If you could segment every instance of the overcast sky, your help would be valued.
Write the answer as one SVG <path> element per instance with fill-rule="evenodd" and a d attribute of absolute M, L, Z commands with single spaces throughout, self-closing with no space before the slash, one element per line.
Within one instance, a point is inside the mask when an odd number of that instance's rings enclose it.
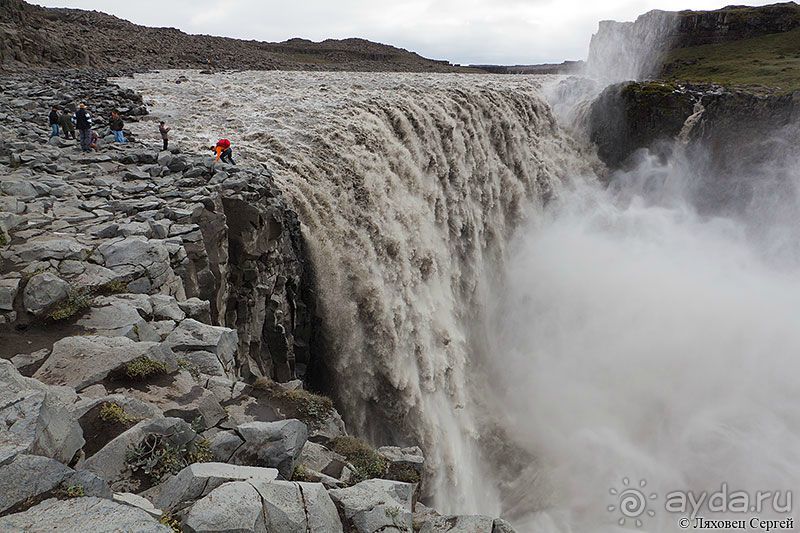
<path fill-rule="evenodd" d="M 433 59 L 447 59 L 456 63 L 530 64 L 586 58 L 590 38 L 601 19 L 632 20 L 648 10 L 714 9 L 733 3 L 764 5 L 778 0 L 755 0 L 735 2 L 731 0 L 392 0 L 202 0 L 40 0 L 33 3 L 54 7 L 70 7 L 101 10 L 143 25 L 176 27 L 188 33 L 199 33 L 278 42 L 295 36 L 312 39 L 359 37 L 403 47 Z"/>

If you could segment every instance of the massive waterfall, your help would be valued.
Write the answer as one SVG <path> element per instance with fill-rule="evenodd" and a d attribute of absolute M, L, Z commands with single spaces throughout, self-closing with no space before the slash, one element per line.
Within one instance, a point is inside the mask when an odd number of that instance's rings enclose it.
<path fill-rule="evenodd" d="M 491 398 L 473 394 L 487 381 L 478 351 L 490 292 L 502 283 L 497 277 L 507 256 L 506 246 L 515 230 L 557 193 L 563 180 L 591 174 L 590 161 L 560 129 L 542 97 L 539 79 L 452 75 L 253 73 L 192 77 L 180 86 L 170 82 L 178 73 L 140 76 L 131 84 L 149 100 L 156 114 L 170 117 L 187 142 L 200 149 L 220 132 L 231 138 L 239 153 L 267 164 L 300 216 L 315 268 L 328 349 L 327 362 L 332 388 L 352 430 L 376 443 L 420 444 L 425 450 L 435 480 L 427 489 L 439 508 L 452 512 L 483 512 L 498 516 L 503 510 L 487 444 L 502 442 L 504 429 L 488 409 Z M 194 124 L 203 125 L 193 138 L 186 134 Z M 183 102 L 198 102 L 187 110 Z"/>
<path fill-rule="evenodd" d="M 611 187 L 601 186 L 592 150 L 567 136 L 542 98 L 544 78 L 453 75 L 243 73 L 200 76 L 188 72 L 189 81 L 176 86 L 171 72 L 141 76 L 128 83 L 143 93 L 157 114 L 170 118 L 182 142 L 197 149 L 220 135 L 228 136 L 248 163 L 267 163 L 300 216 L 313 258 L 328 344 L 329 379 L 352 431 L 374 441 L 419 444 L 425 448 L 435 479 L 427 491 L 442 511 L 505 514 L 522 531 L 565 533 L 623 531 L 617 495 L 632 487 L 658 497 L 643 531 L 676 531 L 679 516 L 664 512 L 663 495 L 671 490 L 715 491 L 725 482 L 733 489 L 787 490 L 800 483 L 800 447 L 794 381 L 800 337 L 800 265 L 782 255 L 787 238 L 796 240 L 798 167 L 790 152 L 764 173 L 781 177 L 781 190 L 766 188 L 755 203 L 735 216 L 712 215 L 699 211 L 691 162 L 679 149 L 669 161 L 645 157 L 633 171 L 611 175 Z"/>

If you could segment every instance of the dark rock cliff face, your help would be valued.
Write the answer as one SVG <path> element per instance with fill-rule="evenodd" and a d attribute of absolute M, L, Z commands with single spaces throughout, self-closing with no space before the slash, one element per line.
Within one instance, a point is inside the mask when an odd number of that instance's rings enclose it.
<path fill-rule="evenodd" d="M 674 85 L 655 83 L 623 83 L 609 86 L 592 105 L 589 116 L 590 138 L 596 144 L 600 158 L 612 168 L 619 168 L 636 150 L 647 147 L 657 148 L 663 141 L 671 140 L 678 135 L 687 119 L 693 112 L 695 96 L 687 91 L 679 91 Z"/>
<path fill-rule="evenodd" d="M 299 222 L 295 213 L 289 209 L 279 192 L 271 182 L 264 190 L 246 194 L 221 198 L 225 218 L 227 222 L 227 250 L 220 246 L 218 254 L 228 256 L 228 261 L 217 264 L 227 266 L 227 282 L 217 293 L 219 318 L 228 326 L 239 332 L 242 375 L 265 375 L 280 381 L 288 381 L 299 375 L 303 377 L 310 362 L 311 325 L 314 306 L 311 289 L 307 285 L 311 279 Z"/>
<path fill-rule="evenodd" d="M 597 144 L 599 157 L 612 169 L 622 169 L 636 165 L 639 151 L 646 150 L 664 158 L 679 148 L 701 198 L 708 198 L 706 207 L 713 210 L 720 206 L 736 209 L 748 203 L 763 176 L 763 169 L 781 167 L 800 142 L 800 93 L 786 95 L 772 94 L 764 95 L 710 85 L 676 85 L 657 82 L 634 83 L 630 82 L 608 87 L 591 107 L 588 124 L 590 138 Z M 771 176 L 780 176 L 780 172 L 770 172 Z"/>
<path fill-rule="evenodd" d="M 683 47 L 721 43 L 755 37 L 768 34 L 785 32 L 800 27 L 800 6 L 794 2 L 783 3 L 759 7 L 731 6 L 715 11 L 684 11 L 679 14 L 677 32 L 677 38 L 673 43 L 675 47 Z"/>
<path fill-rule="evenodd" d="M 600 158 L 612 168 L 622 167 L 634 152 L 643 148 L 656 148 L 661 141 L 674 141 L 683 130 L 686 136 L 683 140 L 692 145 L 702 144 L 720 169 L 725 169 L 729 161 L 738 160 L 746 147 L 795 122 L 800 108 L 800 93 L 785 95 L 763 95 L 711 85 L 682 85 L 658 82 L 627 82 L 608 87 L 592 105 L 589 115 L 589 132 L 591 140 L 597 145 Z M 686 123 L 694 115 L 695 123 Z M 737 158 L 730 157 L 736 151 Z"/>

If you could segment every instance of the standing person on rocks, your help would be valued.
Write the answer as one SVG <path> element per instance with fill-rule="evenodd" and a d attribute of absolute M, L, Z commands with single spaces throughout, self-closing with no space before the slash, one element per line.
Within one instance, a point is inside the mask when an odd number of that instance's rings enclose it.
<path fill-rule="evenodd" d="M 232 158 L 232 150 L 230 141 L 226 139 L 220 139 L 215 146 L 210 149 L 216 153 L 215 162 L 220 160 L 223 162 L 227 162 L 233 165 L 236 165 Z"/>
<path fill-rule="evenodd" d="M 168 145 L 169 141 L 168 134 L 171 129 L 170 127 L 167 127 L 165 121 L 160 121 L 159 130 L 161 137 L 163 141 L 163 151 L 168 151 Z"/>
<path fill-rule="evenodd" d="M 87 152 L 91 151 L 90 144 L 91 146 L 91 135 L 92 119 L 90 114 L 86 108 L 85 104 L 81 103 L 78 110 L 75 114 L 76 125 L 79 133 L 82 152 Z"/>
<path fill-rule="evenodd" d="M 65 111 L 59 115 L 59 124 L 62 131 L 65 139 L 75 139 L 75 128 L 73 122 L 73 113 L 71 109 L 67 110 L 65 108 Z"/>
<path fill-rule="evenodd" d="M 57 106 L 53 106 L 49 114 L 49 123 L 51 127 L 51 133 L 50 137 L 59 137 L 59 111 Z"/>
<path fill-rule="evenodd" d="M 113 133 L 115 138 L 115 142 L 120 143 L 127 143 L 127 140 L 124 135 L 123 131 L 124 123 L 118 111 L 114 110 L 111 114 L 110 127 Z"/>

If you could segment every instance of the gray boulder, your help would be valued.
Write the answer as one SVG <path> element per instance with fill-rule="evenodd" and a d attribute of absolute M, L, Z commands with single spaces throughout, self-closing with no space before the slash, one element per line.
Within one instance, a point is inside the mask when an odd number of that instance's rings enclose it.
<path fill-rule="evenodd" d="M 111 337 L 118 337 L 123 336 L 135 341 L 144 341 L 157 342 L 161 339 L 152 326 L 142 318 L 137 309 L 131 304 L 120 299 L 106 299 L 91 308 L 87 315 L 78 320 L 78 325 L 97 335 Z"/>
<path fill-rule="evenodd" d="M 12 278 L 8 279 L 0 279 L 0 311 L 12 311 L 15 298 L 17 294 L 20 282 L 20 278 Z"/>
<path fill-rule="evenodd" d="M 110 374 L 123 368 L 126 364 L 138 359 L 144 358 L 165 364 L 168 372 L 174 372 L 177 368 L 175 356 L 167 347 L 155 342 L 136 342 L 125 337 L 78 336 L 63 338 L 55 343 L 50 356 L 33 376 L 46 383 L 57 385 L 67 385 L 79 390 L 104 380 Z"/>
<path fill-rule="evenodd" d="M 0 531 L 16 532 L 39 533 L 109 532 L 162 533 L 172 533 L 172 529 L 160 524 L 156 519 L 143 510 L 106 499 L 94 497 L 84 497 L 64 500 L 47 500 L 21 513 L 13 514 L 0 518 Z"/>
<path fill-rule="evenodd" d="M 422 522 L 418 533 L 516 533 L 511 525 L 504 520 L 481 515 L 460 515 L 458 516 L 437 516 L 428 518 Z"/>
<path fill-rule="evenodd" d="M 287 480 L 291 477 L 295 464 L 301 453 L 308 436 L 307 426 L 302 422 L 294 419 L 274 422 L 252 422 L 238 426 L 236 431 L 245 441 L 231 459 L 232 463 L 277 468 L 280 474 Z"/>
<path fill-rule="evenodd" d="M 251 485 L 256 488 L 263 502 L 266 529 L 270 532 L 303 533 L 310 531 L 322 533 L 339 533 L 343 531 L 337 509 L 324 487 L 318 483 L 301 483 L 285 481 L 264 482 L 260 481 L 251 481 Z"/>
<path fill-rule="evenodd" d="M 379 479 L 370 479 L 348 488 L 330 490 L 329 494 L 339 509 L 340 513 L 347 522 L 346 526 L 359 533 L 373 533 L 377 531 L 412 531 L 412 524 L 413 520 L 412 507 L 415 485 L 406 483 Z"/>
<path fill-rule="evenodd" d="M 84 444 L 83 433 L 76 419 L 67 408 L 70 402 L 67 392 L 54 387 L 48 387 L 37 381 L 21 376 L 10 361 L 0 359 L 0 464 L 7 462 L 17 455 L 25 453 L 53 458 L 63 463 L 69 463 Z"/>
<path fill-rule="evenodd" d="M 349 480 L 352 473 L 349 465 L 345 457 L 330 450 L 324 446 L 307 440 L 300 455 L 296 464 L 305 468 L 307 480 L 319 481 L 332 488 L 342 488 L 342 482 Z"/>
<path fill-rule="evenodd" d="M 31 278 L 24 289 L 23 296 L 23 301 L 26 311 L 37 316 L 42 316 L 52 309 L 55 305 L 67 299 L 70 291 L 70 285 L 58 277 L 48 272 L 35 275 Z"/>
<path fill-rule="evenodd" d="M 267 533 L 264 517 L 261 497 L 254 487 L 248 482 L 229 482 L 218 487 L 193 505 L 183 523 L 184 530 L 191 533 L 201 533 L 208 532 Z"/>
<path fill-rule="evenodd" d="M 515 533 L 514 528 L 503 519 L 480 515 L 444 516 L 418 502 L 415 506 L 414 519 L 415 531 L 422 533 Z"/>
<path fill-rule="evenodd" d="M 256 480 L 267 482 L 275 480 L 279 474 L 276 469 L 232 465 L 224 463 L 195 463 L 186 467 L 179 473 L 163 483 L 147 491 L 145 496 L 152 501 L 155 506 L 165 510 L 171 510 L 199 499 L 224 483 L 231 481 L 243 481 Z"/>
<path fill-rule="evenodd" d="M 15 253 L 25 262 L 30 262 L 54 259 L 59 260 L 69 259 L 80 260 L 84 259 L 89 255 L 91 248 L 80 243 L 72 237 L 64 235 L 55 236 L 49 235 L 47 236 L 31 238 L 24 243 L 14 248 Z"/>
<path fill-rule="evenodd" d="M 164 285 L 174 274 L 171 269 L 169 253 L 162 242 L 137 236 L 133 236 L 118 241 L 108 242 L 100 245 L 97 250 L 103 259 L 105 267 L 135 280 L 127 286 L 132 292 L 147 293 L 154 291 Z"/>
<path fill-rule="evenodd" d="M 111 498 L 112 493 L 104 481 L 88 472 L 77 472 L 56 460 L 40 456 L 28 455 L 18 455 L 13 461 L 0 467 L 0 514 L 4 514 L 13 508 L 18 511 L 31 506 L 28 502 L 52 497 L 58 491 L 65 493 L 71 488 L 80 490 L 83 495 Z"/>
<path fill-rule="evenodd" d="M 468 515 L 462 516 L 438 516 L 426 521 L 420 529 L 420 533 L 493 533 L 494 523 L 494 519 L 490 517 L 477 515 L 472 516 Z"/>
<path fill-rule="evenodd" d="M 245 441 L 233 431 L 220 431 L 213 436 L 209 448 L 214 457 L 219 461 L 228 462 L 236 451 Z"/>
<path fill-rule="evenodd" d="M 388 469 L 389 477 L 410 481 L 411 477 L 415 476 L 418 482 L 423 479 L 424 473 L 424 463 L 425 461 L 422 450 L 417 446 L 404 448 L 391 446 L 385 446 L 377 449 L 378 453 L 387 460 L 389 467 Z"/>
<path fill-rule="evenodd" d="M 152 305 L 154 318 L 157 320 L 172 320 L 176 322 L 180 322 L 186 318 L 186 314 L 181 308 L 175 298 L 167 295 L 154 295 L 150 297 L 150 299 Z"/>
<path fill-rule="evenodd" d="M 116 502 L 142 509 L 150 515 L 158 519 L 164 514 L 160 509 L 156 509 L 150 501 L 143 497 L 135 494 L 122 492 L 123 493 L 113 493 L 112 500 Z"/>
<path fill-rule="evenodd" d="M 226 417 L 226 412 L 215 395 L 210 391 L 201 386 L 188 371 L 182 370 L 174 375 L 168 383 L 151 383 L 144 391 L 137 387 L 133 387 L 117 390 L 126 396 L 137 398 L 154 406 L 163 412 L 165 416 L 180 418 L 187 421 L 200 423 L 203 428 L 213 427 Z"/>
<path fill-rule="evenodd" d="M 179 307 L 183 310 L 187 317 L 203 323 L 211 323 L 210 302 L 194 297 L 178 303 Z"/>
<path fill-rule="evenodd" d="M 85 392 L 89 390 L 88 388 L 82 392 L 80 400 L 71 406 L 71 410 L 77 418 L 80 418 L 88 412 L 99 405 L 106 404 L 115 404 L 121 408 L 130 416 L 139 419 L 144 419 L 162 416 L 161 410 L 152 404 L 123 394 L 106 394 L 105 390 L 101 391 L 95 396 L 87 396 Z"/>
<path fill-rule="evenodd" d="M 228 328 L 204 324 L 193 319 L 187 319 L 182 321 L 174 331 L 168 335 L 164 342 L 168 346 L 177 354 L 190 354 L 194 352 L 204 352 L 213 353 L 226 373 L 231 373 L 235 365 L 235 357 L 238 345 L 238 336 L 235 330 Z"/>

